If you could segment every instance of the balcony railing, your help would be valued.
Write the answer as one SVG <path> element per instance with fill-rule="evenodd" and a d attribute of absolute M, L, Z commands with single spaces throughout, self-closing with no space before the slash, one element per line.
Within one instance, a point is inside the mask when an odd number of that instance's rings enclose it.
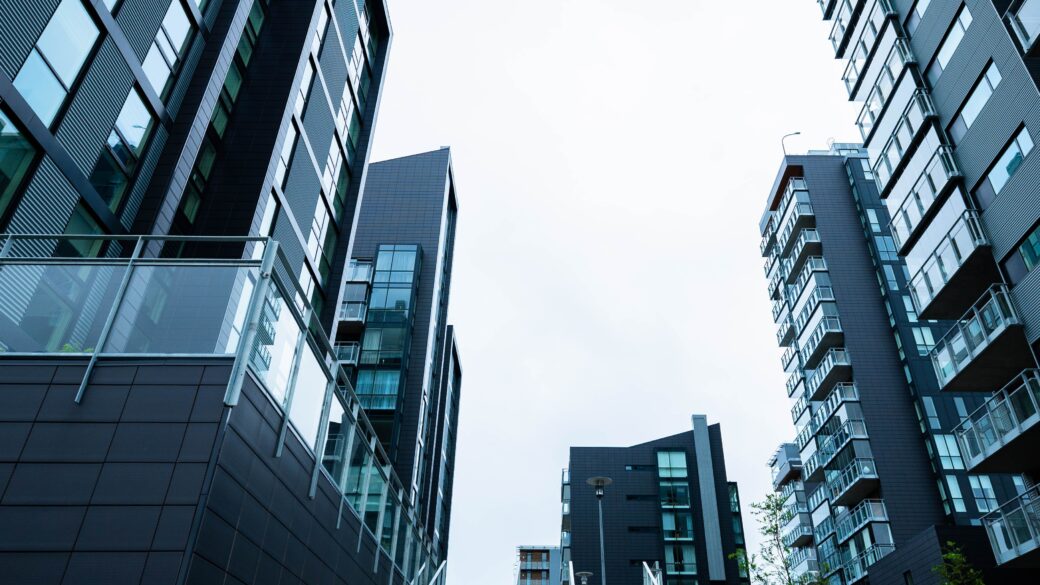
<path fill-rule="evenodd" d="M 794 243 L 792 239 L 793 235 L 805 225 L 811 225 L 810 219 L 815 218 L 815 214 L 811 203 L 807 201 L 798 201 L 792 205 L 793 209 L 790 216 L 785 225 L 782 232 L 778 237 L 778 246 L 782 256 L 786 256 L 790 251 Z"/>
<path fill-rule="evenodd" d="M 800 233 L 787 260 L 788 263 L 786 272 L 788 275 L 788 284 L 790 284 L 794 279 L 809 254 L 813 254 L 818 255 L 821 251 L 821 241 L 820 236 L 817 230 L 813 228 L 808 228 L 800 231 Z"/>
<path fill-rule="evenodd" d="M 813 424 L 818 428 L 822 427 L 837 410 L 843 404 L 847 402 L 855 402 L 859 401 L 858 392 L 854 383 L 841 383 L 836 385 L 833 389 L 822 402 L 819 408 L 812 418 Z"/>
<path fill-rule="evenodd" d="M 776 215 L 774 214 L 768 221 L 760 243 L 760 252 L 762 256 L 768 256 L 771 252 L 776 241 Z"/>
<path fill-rule="evenodd" d="M 1040 370 L 1030 369 L 1023 372 L 1010 383 L 990 397 L 984 405 L 966 417 L 954 430 L 962 453 L 966 458 L 969 469 L 974 468 L 1028 431 L 1040 428 L 1037 424 L 1040 420 Z M 1034 445 L 1022 445 L 1019 451 L 1028 450 Z"/>
<path fill-rule="evenodd" d="M 812 316 L 818 306 L 822 302 L 835 300 L 832 287 L 828 286 L 816 286 L 810 296 L 806 301 L 802 310 L 795 321 L 795 331 L 796 335 L 801 333 L 805 325 Z"/>
<path fill-rule="evenodd" d="M 345 280 L 348 282 L 361 282 L 372 283 L 373 269 L 371 262 L 351 260 L 347 267 Z"/>
<path fill-rule="evenodd" d="M 792 345 L 785 350 L 781 357 L 782 368 L 786 371 L 789 367 L 794 359 L 798 354 L 799 352 L 796 346 Z"/>
<path fill-rule="evenodd" d="M 791 177 L 788 181 L 785 187 L 784 192 L 779 203 L 776 217 L 780 219 L 784 217 L 790 205 L 798 199 L 798 193 L 807 191 L 807 186 L 803 177 Z"/>
<path fill-rule="evenodd" d="M 823 348 L 828 347 L 824 342 L 828 342 L 831 344 L 839 344 L 843 338 L 843 329 L 838 317 L 831 316 L 822 318 L 801 349 L 801 356 L 804 367 L 811 368 L 815 366 L 816 360 Z"/>
<path fill-rule="evenodd" d="M 874 85 L 868 95 L 857 119 L 857 125 L 865 142 L 870 138 L 875 124 L 878 118 L 884 110 L 885 106 L 893 91 L 903 69 L 907 65 L 917 61 L 905 38 L 897 38 L 892 48 L 886 57 L 884 65 Z"/>
<path fill-rule="evenodd" d="M 884 195 L 893 178 L 898 175 L 909 157 L 904 156 L 922 128 L 926 128 L 926 120 L 937 116 L 934 106 L 928 93 L 924 90 L 918 88 L 912 96 L 908 105 L 896 124 L 890 137 L 882 148 L 873 168 L 874 174 L 880 193 Z"/>
<path fill-rule="evenodd" d="M 831 382 L 844 381 L 838 379 L 838 371 L 843 368 L 851 368 L 851 362 L 847 351 L 843 348 L 831 348 L 825 355 L 806 383 L 808 395 L 814 400 L 819 399 L 832 388 Z"/>
<path fill-rule="evenodd" d="M 797 432 L 795 441 L 799 448 L 800 449 L 804 449 L 813 438 L 818 430 L 818 427 L 810 421 L 810 422 L 801 427 Z M 804 473 L 805 477 L 809 477 L 809 473 Z M 813 459 L 810 456 L 810 461 Z"/>
<path fill-rule="evenodd" d="M 829 491 L 829 498 L 832 505 L 848 505 L 848 500 L 853 488 L 862 482 L 876 481 L 878 477 L 874 460 L 869 458 L 857 458 L 844 468 L 832 473 L 828 472 L 827 486 Z"/>
<path fill-rule="evenodd" d="M 826 484 L 817 484 L 817 488 L 813 492 L 808 495 L 807 500 L 808 507 L 810 511 L 815 511 L 822 503 L 828 499 L 828 490 Z M 823 539 L 818 537 L 817 540 L 822 542 Z"/>
<path fill-rule="evenodd" d="M 890 545 L 874 544 L 859 555 L 849 561 L 842 567 L 845 578 L 845 583 L 850 585 L 866 577 L 868 573 L 868 568 L 882 558 L 895 550 L 895 545 Z"/>
<path fill-rule="evenodd" d="M 348 365 L 357 365 L 360 352 L 360 344 L 356 342 L 351 342 L 347 343 L 339 343 L 334 346 L 336 358 L 340 363 Z"/>
<path fill-rule="evenodd" d="M 786 389 L 789 397 L 793 395 L 796 389 L 805 379 L 803 372 L 801 370 L 797 370 L 789 375 L 786 382 Z"/>
<path fill-rule="evenodd" d="M 1011 302 L 1009 293 L 1005 285 L 998 285 L 991 288 L 980 301 L 981 306 L 977 305 L 968 311 L 933 348 L 930 355 L 941 389 L 946 387 L 955 378 L 965 372 L 987 348 L 1005 332 L 1009 326 L 1021 324 Z"/>
<path fill-rule="evenodd" d="M 853 52 L 848 59 L 848 64 L 844 73 L 843 77 L 849 97 L 853 96 L 865 69 L 869 67 L 870 61 L 866 56 L 859 60 L 854 52 L 862 45 L 868 54 L 872 54 L 878 37 L 884 27 L 884 21 L 888 16 L 897 14 L 888 0 L 878 0 L 874 4 L 860 37 L 853 46 Z"/>
<path fill-rule="evenodd" d="M 835 531 L 834 516 L 828 515 L 814 527 L 814 538 L 817 543 L 821 543 L 825 541 L 827 537 Z"/>
<path fill-rule="evenodd" d="M 791 342 L 794 336 L 794 329 L 790 318 L 787 318 L 779 324 L 776 336 L 778 345 L 785 346 Z"/>
<path fill-rule="evenodd" d="M 340 321 L 351 321 L 364 322 L 367 314 L 367 305 L 363 302 L 352 302 L 348 301 L 341 304 L 338 317 Z"/>
<path fill-rule="evenodd" d="M 5 357 L 31 354 L 64 359 L 75 356 L 86 362 L 78 396 L 90 400 L 92 372 L 99 360 L 136 358 L 151 359 L 227 358 L 232 366 L 223 401 L 231 409 L 240 402 L 247 378 L 267 396 L 280 433 L 278 449 L 288 440 L 299 442 L 297 456 L 309 469 L 311 494 L 321 481 L 336 498 L 327 509 L 355 517 L 365 544 L 397 582 L 415 579 L 415 567 L 433 568 L 442 564 L 437 552 L 403 496 L 406 492 L 363 409 L 345 370 L 336 363 L 335 350 L 317 322 L 306 291 L 290 275 L 297 273 L 270 238 L 76 235 L 7 235 L 0 259 L 0 300 L 23 299 L 26 306 L 53 312 L 74 308 L 74 319 L 40 319 L 35 312 L 10 313 L 0 327 L 0 342 Z M 99 258 L 62 257 L 77 242 L 97 243 L 108 252 Z M 191 250 L 191 257 L 172 256 L 171 250 Z M 64 290 L 54 286 L 64 282 L 81 284 Z M 275 326 L 260 333 L 264 319 Z M 336 525 L 338 519 L 325 517 L 322 523 Z M 54 291 L 66 296 L 59 305 Z"/>
<path fill-rule="evenodd" d="M 854 507 L 839 515 L 836 521 L 836 536 L 840 544 L 849 538 L 858 530 L 870 522 L 883 522 L 889 520 L 883 500 L 864 500 Z"/>
<path fill-rule="evenodd" d="M 962 176 L 953 157 L 951 146 L 940 145 L 927 164 L 908 195 L 894 214 L 891 223 L 892 236 L 900 253 L 905 253 L 908 243 L 913 240 L 916 230 L 922 225 L 922 221 L 929 212 L 933 203 L 945 192 L 947 186 L 956 178 Z"/>
<path fill-rule="evenodd" d="M 850 25 L 853 14 L 853 3 L 849 0 L 840 0 L 839 4 L 837 8 L 831 30 L 828 37 L 836 53 L 839 53 L 845 42 L 846 34 Z"/>
<path fill-rule="evenodd" d="M 801 297 L 807 284 L 811 281 L 814 273 L 820 271 L 827 271 L 827 265 L 823 257 L 809 257 L 802 268 L 795 282 L 787 292 L 794 292 L 791 296 L 792 306 L 794 306 L 794 301 Z"/>
<path fill-rule="evenodd" d="M 797 567 L 804 562 L 811 560 L 813 561 L 817 560 L 815 548 L 811 547 L 804 547 L 802 548 L 798 548 L 792 551 L 788 556 L 788 565 L 793 568 Z"/>
<path fill-rule="evenodd" d="M 784 484 L 780 491 L 780 495 L 781 499 L 786 500 L 792 496 L 795 492 L 804 491 L 804 485 L 801 480 L 795 480 Z"/>
<path fill-rule="evenodd" d="M 797 421 L 801 419 L 802 415 L 808 407 L 808 399 L 803 393 L 796 401 L 790 410 L 793 423 L 797 424 Z"/>
<path fill-rule="evenodd" d="M 998 564 L 1004 564 L 1027 555 L 1035 557 L 1040 546 L 1040 485 L 1032 487 L 1017 497 L 1002 505 L 999 509 L 984 516 L 981 521 L 985 527 Z"/>
<path fill-rule="evenodd" d="M 801 546 L 811 541 L 813 537 L 813 529 L 809 526 L 799 523 L 791 529 L 784 532 L 782 536 L 782 540 L 786 547 Z"/>
<path fill-rule="evenodd" d="M 1025 52 L 1029 52 L 1040 34 L 1040 3 L 1036 0 L 1024 0 L 1007 13 L 1006 17 Z"/>
<path fill-rule="evenodd" d="M 772 301 L 772 315 L 774 322 L 778 324 L 781 315 L 787 307 L 786 300 L 782 299 Z"/>
<path fill-rule="evenodd" d="M 782 285 L 785 281 L 787 276 L 782 263 L 780 263 L 778 268 L 768 283 L 767 288 L 767 294 L 771 300 L 780 300 L 781 298 Z"/>
<path fill-rule="evenodd" d="M 922 266 L 911 279 L 910 286 L 912 296 L 919 313 L 923 313 L 978 248 L 989 245 L 976 212 L 972 210 L 966 210 L 942 239 Z"/>

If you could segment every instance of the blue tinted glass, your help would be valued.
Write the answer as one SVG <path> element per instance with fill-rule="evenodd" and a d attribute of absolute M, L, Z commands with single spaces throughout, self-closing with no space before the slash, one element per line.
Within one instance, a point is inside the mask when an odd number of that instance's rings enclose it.
<path fill-rule="evenodd" d="M 189 22 L 186 14 L 179 0 L 173 0 L 164 18 L 162 27 L 165 29 L 174 48 L 178 53 L 182 50 L 191 30 L 191 26 Z"/>
<path fill-rule="evenodd" d="M 142 68 L 146 76 L 156 92 L 161 94 L 165 87 L 170 74 L 170 69 L 166 62 L 163 58 L 157 46 L 153 43 L 142 64 Z"/>
<path fill-rule="evenodd" d="M 23 136 L 19 130 L 1 110 L 0 113 L 0 215 L 1 217 L 25 178 L 29 167 L 36 153 L 35 147 L 27 140 Z"/>
<path fill-rule="evenodd" d="M 80 0 L 62 0 L 36 45 L 47 59 L 66 86 L 71 86 L 98 36 L 98 29 L 87 13 Z"/>
<path fill-rule="evenodd" d="M 151 114 L 142 101 L 136 89 L 131 90 L 116 121 L 117 127 L 135 153 L 139 154 L 152 122 Z"/>
<path fill-rule="evenodd" d="M 48 126 L 53 120 L 64 100 L 67 93 L 57 78 L 37 52 L 33 49 L 14 81 L 14 85 L 37 115 Z"/>

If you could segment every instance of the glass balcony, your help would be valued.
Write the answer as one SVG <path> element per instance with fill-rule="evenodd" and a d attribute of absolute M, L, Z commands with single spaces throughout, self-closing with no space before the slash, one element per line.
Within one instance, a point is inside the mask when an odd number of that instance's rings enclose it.
<path fill-rule="evenodd" d="M 837 428 L 826 443 L 820 450 L 829 454 L 822 463 L 825 467 L 831 463 L 836 455 L 854 440 L 865 440 L 869 438 L 867 433 L 865 421 L 851 419 L 845 421 L 841 426 Z"/>
<path fill-rule="evenodd" d="M 1024 0 L 1007 13 L 1006 17 L 1025 52 L 1029 52 L 1040 35 L 1040 0 Z"/>
<path fill-rule="evenodd" d="M 887 190 L 894 182 L 911 157 L 906 155 L 921 130 L 927 127 L 926 122 L 937 115 L 929 94 L 924 90 L 918 88 L 912 96 L 904 112 L 896 123 L 892 134 L 882 148 L 873 168 L 875 179 L 882 197 L 887 197 Z"/>
<path fill-rule="evenodd" d="M 801 334 L 806 324 L 821 302 L 835 301 L 832 287 L 828 286 L 816 286 L 806 301 L 802 310 L 795 321 L 795 331 L 796 335 Z"/>
<path fill-rule="evenodd" d="M 810 420 L 810 422 L 801 427 L 797 432 L 795 441 L 799 448 L 800 449 L 804 449 L 810 442 L 814 438 L 819 427 Z"/>
<path fill-rule="evenodd" d="M 360 344 L 356 342 L 350 342 L 346 343 L 337 343 L 334 347 L 337 360 L 342 364 L 355 366 L 357 365 L 360 352 Z"/>
<path fill-rule="evenodd" d="M 795 391 L 801 387 L 805 380 L 804 373 L 800 370 L 798 370 L 789 375 L 786 382 L 786 386 L 788 397 L 794 396 Z"/>
<path fill-rule="evenodd" d="M 778 489 L 781 485 L 790 480 L 799 477 L 802 466 L 800 458 L 795 454 L 788 453 L 786 449 L 781 449 L 777 454 L 771 466 L 771 473 L 773 477 L 773 484 L 774 490 Z"/>
<path fill-rule="evenodd" d="M 760 252 L 763 257 L 770 255 L 776 242 L 776 226 L 775 221 L 776 217 L 775 214 L 768 221 L 760 243 Z"/>
<path fill-rule="evenodd" d="M 348 264 L 345 278 L 346 282 L 360 282 L 371 283 L 373 276 L 372 262 L 352 260 Z"/>
<path fill-rule="evenodd" d="M 807 496 L 807 507 L 811 512 L 816 510 L 823 502 L 827 501 L 828 493 L 826 485 L 821 483 L 817 485 L 816 489 Z M 816 540 L 821 543 L 824 539 L 818 536 L 817 536 Z"/>
<path fill-rule="evenodd" d="M 789 317 L 779 324 L 776 335 L 777 341 L 781 347 L 786 346 L 794 340 L 794 330 L 793 323 Z"/>
<path fill-rule="evenodd" d="M 890 98 L 903 69 L 910 64 L 916 62 L 914 54 L 906 40 L 902 38 L 897 38 L 892 48 L 886 57 L 884 65 L 875 83 L 868 94 L 863 107 L 858 115 L 856 124 L 865 143 L 870 139 L 875 125 L 878 119 L 885 110 L 885 106 Z"/>
<path fill-rule="evenodd" d="M 888 16 L 898 14 L 891 5 L 890 0 L 877 0 L 873 5 L 859 39 L 853 45 L 853 53 L 847 59 L 848 63 L 842 78 L 850 98 L 854 96 L 862 75 L 869 67 L 871 61 L 867 56 L 874 53 L 874 47 L 879 35 L 884 28 L 884 21 Z M 855 51 L 862 51 L 862 55 L 857 55 Z"/>
<path fill-rule="evenodd" d="M 1006 285 L 997 285 L 988 290 L 978 302 L 937 342 L 930 355 L 941 389 L 947 391 L 987 391 L 994 386 L 994 380 L 1005 381 L 1028 364 L 1033 363 L 1023 331 L 1023 326 L 1014 309 Z"/>
<path fill-rule="evenodd" d="M 804 462 L 802 474 L 803 480 L 809 482 L 814 482 L 819 481 L 823 478 L 824 464 L 834 453 L 826 451 L 821 447 L 811 456 Z"/>
<path fill-rule="evenodd" d="M 1012 567 L 1025 567 L 1034 568 L 1040 565 L 1040 485 L 1032 487 L 1019 496 L 1002 505 L 998 510 L 983 516 L 982 522 L 986 529 L 989 540 L 998 564 L 1002 565 L 1006 564 Z"/>
<path fill-rule="evenodd" d="M 796 357 L 798 356 L 799 352 L 796 346 L 792 345 L 788 346 L 781 357 L 781 361 L 783 370 L 787 371 Z"/>
<path fill-rule="evenodd" d="M 992 256 L 978 252 L 990 248 L 976 211 L 966 210 L 939 243 L 910 281 L 911 294 L 921 319 L 943 319 L 956 318 L 992 283 L 1000 280 Z"/>
<path fill-rule="evenodd" d="M 834 517 L 829 515 L 820 522 L 814 527 L 814 538 L 817 543 L 821 543 L 825 541 L 830 534 L 834 533 L 835 530 Z M 823 490 L 818 490 L 822 492 Z"/>
<path fill-rule="evenodd" d="M 774 323 L 778 324 L 781 316 L 787 308 L 786 300 L 782 299 L 772 301 L 772 314 Z"/>
<path fill-rule="evenodd" d="M 775 301 L 781 299 L 782 286 L 786 279 L 786 275 L 782 263 L 778 263 L 779 268 L 774 273 L 767 286 L 767 293 L 770 299 Z"/>
<path fill-rule="evenodd" d="M 848 40 L 847 38 L 848 34 L 852 29 L 851 25 L 854 11 L 854 3 L 850 0 L 839 0 L 837 8 L 834 14 L 834 21 L 828 37 L 831 42 L 837 56 L 841 55 Z"/>
<path fill-rule="evenodd" d="M 786 500 L 792 497 L 798 492 L 804 492 L 804 484 L 799 480 L 793 480 L 795 481 L 790 481 L 784 484 L 780 491 L 780 495 L 781 499 Z M 804 494 L 800 497 L 804 498 Z"/>
<path fill-rule="evenodd" d="M 879 480 L 874 460 L 869 458 L 857 458 L 844 468 L 840 470 L 827 472 L 827 487 L 829 491 L 829 498 L 832 506 L 850 506 L 861 500 L 868 494 L 877 488 Z"/>
<path fill-rule="evenodd" d="M 367 305 L 363 302 L 343 302 L 341 305 L 338 317 L 340 321 L 345 321 L 364 322 L 367 314 Z"/>
<path fill-rule="evenodd" d="M 961 175 L 953 157 L 951 147 L 942 144 L 932 156 L 903 202 L 894 214 L 891 223 L 892 236 L 900 253 L 906 255 L 911 244 L 919 237 L 918 228 L 926 224 L 925 219 L 929 217 L 934 202 L 943 198 Z"/>
<path fill-rule="evenodd" d="M 842 405 L 849 402 L 859 402 L 859 397 L 855 384 L 851 383 L 842 383 L 836 385 L 833 389 L 822 402 L 812 418 L 812 424 L 818 428 L 821 428 L 837 410 Z"/>
<path fill-rule="evenodd" d="M 994 394 L 984 405 L 964 419 L 954 430 L 961 450 L 969 469 L 977 473 L 1014 472 L 1022 470 L 1022 462 L 1032 459 L 1040 446 L 1040 392 L 1040 370 L 1030 369 L 1022 372 L 1009 384 Z"/>
<path fill-rule="evenodd" d="M 336 494 L 330 505 L 313 510 L 319 514 L 353 515 L 360 527 L 359 542 L 389 573 L 415 574 L 402 559 L 412 558 L 415 566 L 439 567 L 441 560 L 425 530 L 417 524 L 417 513 L 400 496 L 406 492 L 363 409 L 345 370 L 336 363 L 337 352 L 314 317 L 306 293 L 295 279 L 282 276 L 297 274 L 270 238 L 135 236 L 15 236 L 7 236 L 0 262 L 0 302 L 5 309 L 0 338 L 4 358 L 32 353 L 36 359 L 76 360 L 85 365 L 79 390 L 88 402 L 97 388 L 89 382 L 96 363 L 137 358 L 151 360 L 221 360 L 231 367 L 230 381 L 222 397 L 233 418 L 244 391 L 263 391 L 273 427 L 285 429 L 278 441 L 296 441 L 293 451 L 314 482 L 325 482 L 318 493 Z M 87 242 L 108 250 L 101 258 L 59 257 L 76 242 Z M 192 250 L 191 257 L 175 256 L 170 250 Z M 325 516 L 320 522 L 335 526 L 338 518 Z M 21 310 L 10 304 L 11 299 L 22 299 Z M 306 499 L 306 483 L 296 496 Z M 254 246 L 262 253 L 252 256 Z"/>
<path fill-rule="evenodd" d="M 771 279 L 772 275 L 772 271 L 774 268 L 778 268 L 777 263 L 778 265 L 779 255 L 775 252 L 770 253 L 766 258 L 763 264 L 763 270 L 767 280 Z"/>
<path fill-rule="evenodd" d="M 840 320 L 836 317 L 823 317 L 809 337 L 801 349 L 802 364 L 806 368 L 814 368 L 828 349 L 841 345 L 844 340 L 844 333 Z"/>
<path fill-rule="evenodd" d="M 885 556 L 895 550 L 895 545 L 890 545 L 874 544 L 859 555 L 847 562 L 842 568 L 844 575 L 846 584 L 850 585 L 859 581 L 867 577 L 869 567 Z"/>
<path fill-rule="evenodd" d="M 827 270 L 827 266 L 825 260 L 821 257 L 810 257 L 806 261 L 793 285 L 788 288 L 789 297 L 792 301 L 792 306 L 796 306 L 796 302 L 804 292 L 807 285 L 812 281 L 814 273 Z"/>
<path fill-rule="evenodd" d="M 814 547 L 806 546 L 807 547 L 798 548 L 792 551 L 787 559 L 792 574 L 796 579 L 811 572 L 818 571 L 816 551 Z"/>
<path fill-rule="evenodd" d="M 787 256 L 791 251 L 796 240 L 792 237 L 799 231 L 807 227 L 813 227 L 815 224 L 815 214 L 811 203 L 807 201 L 798 201 L 792 204 L 789 218 L 783 227 L 782 231 L 778 237 L 778 245 L 781 256 Z"/>
<path fill-rule="evenodd" d="M 836 535 L 839 543 L 845 542 L 856 532 L 871 522 L 888 522 L 887 512 L 883 501 L 871 499 L 862 501 L 854 507 L 838 515 L 836 522 Z"/>
<path fill-rule="evenodd" d="M 804 546 L 812 542 L 813 538 L 813 528 L 799 521 L 782 534 L 782 540 L 785 546 L 789 548 L 793 547 Z"/>
<path fill-rule="evenodd" d="M 816 229 L 811 228 L 801 230 L 798 237 L 795 241 L 792 251 L 788 259 L 788 263 L 786 272 L 788 276 L 787 284 L 792 284 L 809 256 L 818 257 L 822 252 L 822 246 L 819 234 Z"/>
<path fill-rule="evenodd" d="M 831 348 L 825 355 L 817 367 L 807 379 L 806 385 L 810 400 L 821 400 L 838 382 L 851 382 L 851 362 L 847 351 L 843 348 Z"/>

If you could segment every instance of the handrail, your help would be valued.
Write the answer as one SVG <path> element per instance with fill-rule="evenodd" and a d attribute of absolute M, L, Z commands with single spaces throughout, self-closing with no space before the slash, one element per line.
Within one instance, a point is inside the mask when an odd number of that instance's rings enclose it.
<path fill-rule="evenodd" d="M 1022 372 L 1009 383 L 989 397 L 983 405 L 964 418 L 952 431 L 957 438 L 961 450 L 969 460 L 969 468 L 988 455 L 991 449 L 999 448 L 1015 438 L 1015 434 L 1040 422 L 1040 369 L 1027 369 Z"/>
<path fill-rule="evenodd" d="M 909 286 L 912 297 L 919 314 L 929 305 L 941 289 L 945 287 L 960 268 L 976 249 L 988 243 L 977 212 L 973 210 L 966 210 L 954 223 L 929 255 L 927 259 L 911 278 Z"/>
<path fill-rule="evenodd" d="M 1009 326 L 1021 323 L 1012 303 L 1010 294 L 1005 284 L 991 286 L 983 295 L 950 329 L 935 345 L 930 352 L 930 359 L 942 388 L 966 368 L 991 342 L 1005 331 Z"/>

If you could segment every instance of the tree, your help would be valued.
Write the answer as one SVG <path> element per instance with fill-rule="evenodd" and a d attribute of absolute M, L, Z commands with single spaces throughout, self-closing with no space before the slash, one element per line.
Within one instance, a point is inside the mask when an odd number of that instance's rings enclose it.
<path fill-rule="evenodd" d="M 763 501 L 751 503 L 752 515 L 758 525 L 759 532 L 765 539 L 757 554 L 748 555 L 745 550 L 739 550 L 730 557 L 736 560 L 742 569 L 749 577 L 752 583 L 764 585 L 822 585 L 827 582 L 817 574 L 807 574 L 796 578 L 792 573 L 792 568 L 788 559 L 792 549 L 784 544 L 782 536 L 782 529 L 791 518 L 790 512 L 785 510 L 784 499 L 779 493 L 770 493 Z"/>
<path fill-rule="evenodd" d="M 947 541 L 943 547 L 942 564 L 933 567 L 932 571 L 939 576 L 941 585 L 985 585 L 981 572 L 973 567 L 964 554 L 962 548 L 952 541 Z"/>

